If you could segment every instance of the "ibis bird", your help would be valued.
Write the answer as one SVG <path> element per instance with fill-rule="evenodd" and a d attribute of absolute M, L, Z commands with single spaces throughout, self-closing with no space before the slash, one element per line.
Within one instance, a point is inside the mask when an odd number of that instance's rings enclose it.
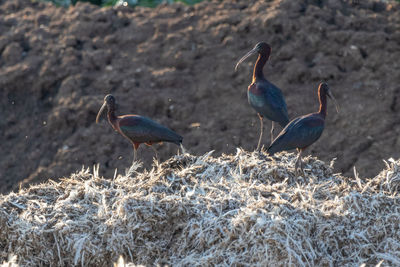
<path fill-rule="evenodd" d="M 277 122 L 283 127 L 285 127 L 289 121 L 286 103 L 280 89 L 266 79 L 263 73 L 263 67 L 269 58 L 271 51 L 271 46 L 264 42 L 260 42 L 237 62 L 235 69 L 236 71 L 239 65 L 239 64 L 252 55 L 258 53 L 258 58 L 255 64 L 253 73 L 252 82 L 248 87 L 247 96 L 248 94 L 248 100 L 250 104 L 257 112 L 260 120 L 260 135 L 256 151 L 260 151 L 263 132 L 263 116 L 272 121 L 271 134 L 271 143 L 273 139 L 274 123 Z"/>
<path fill-rule="evenodd" d="M 143 143 L 150 146 L 155 143 L 166 142 L 170 142 L 179 145 L 183 142 L 183 137 L 166 127 L 146 117 L 137 115 L 125 115 L 119 116 L 115 115 L 116 105 L 115 96 L 109 94 L 104 97 L 104 102 L 99 111 L 96 118 L 96 123 L 98 123 L 102 114 L 107 106 L 108 111 L 107 114 L 108 120 L 114 130 L 118 132 L 132 143 L 134 151 L 134 157 L 133 162 L 136 161 L 137 155 L 137 150 L 140 144 Z"/>
<path fill-rule="evenodd" d="M 318 92 L 320 106 L 318 112 L 298 117 L 292 120 L 281 132 L 272 143 L 267 150 L 268 154 L 272 156 L 275 153 L 286 150 L 297 149 L 298 154 L 295 166 L 296 173 L 299 166 L 303 173 L 303 164 L 301 158 L 302 152 L 309 146 L 319 139 L 324 129 L 325 119 L 327 112 L 327 96 L 332 99 L 336 107 L 337 112 L 339 112 L 337 104 L 335 99 L 326 83 L 319 83 Z"/>

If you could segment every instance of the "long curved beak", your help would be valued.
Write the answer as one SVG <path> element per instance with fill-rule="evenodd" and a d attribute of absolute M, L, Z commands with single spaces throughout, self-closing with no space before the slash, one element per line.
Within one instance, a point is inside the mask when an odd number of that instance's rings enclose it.
<path fill-rule="evenodd" d="M 337 113 L 339 113 L 339 108 L 337 102 L 335 98 L 329 89 L 327 96 L 328 94 L 328 97 L 332 99 L 334 103 Z"/>
<path fill-rule="evenodd" d="M 102 114 L 104 111 L 106 106 L 106 102 L 104 102 L 99 111 L 96 117 L 96 123 L 98 123 Z"/>
<path fill-rule="evenodd" d="M 235 67 L 235 71 L 237 71 L 238 66 L 245 60 L 250 56 L 258 52 L 257 51 L 256 49 L 255 49 L 253 49 L 251 50 L 244 55 L 237 63 Z"/>

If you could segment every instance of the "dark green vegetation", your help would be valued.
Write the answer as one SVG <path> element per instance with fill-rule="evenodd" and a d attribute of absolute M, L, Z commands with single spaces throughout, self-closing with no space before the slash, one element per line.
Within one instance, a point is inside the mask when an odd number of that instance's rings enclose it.
<path fill-rule="evenodd" d="M 191 5 L 192 5 L 200 2 L 204 0 L 43 0 L 52 2 L 57 5 L 65 6 L 74 5 L 78 2 L 89 2 L 96 5 L 103 6 L 128 5 L 131 6 L 137 6 L 154 7 L 162 3 L 166 3 L 171 4 L 175 2 L 182 2 L 186 4 Z"/>

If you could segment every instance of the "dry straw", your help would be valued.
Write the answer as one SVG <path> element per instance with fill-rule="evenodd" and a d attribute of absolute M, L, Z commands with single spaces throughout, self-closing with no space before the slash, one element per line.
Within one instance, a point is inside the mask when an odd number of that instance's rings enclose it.
<path fill-rule="evenodd" d="M 305 158 L 305 177 L 296 177 L 293 167 L 296 155 L 282 152 L 272 159 L 263 154 L 251 153 L 238 149 L 236 155 L 224 155 L 215 159 L 210 153 L 199 157 L 187 154 L 176 156 L 161 164 L 155 163 L 152 170 L 139 172 L 136 165 L 126 174 L 109 179 L 99 177 L 97 168 L 92 172 L 83 170 L 59 182 L 50 182 L 23 189 L 18 193 L 1 196 L 0 205 L 0 262 L 7 262 L 30 266 L 123 266 L 126 261 L 138 265 L 201 266 L 215 265 L 230 266 L 317 266 L 400 265 L 400 210 L 398 188 L 400 181 L 400 161 L 389 160 L 386 169 L 373 179 L 348 178 L 332 173 L 332 167 L 314 158 Z"/>

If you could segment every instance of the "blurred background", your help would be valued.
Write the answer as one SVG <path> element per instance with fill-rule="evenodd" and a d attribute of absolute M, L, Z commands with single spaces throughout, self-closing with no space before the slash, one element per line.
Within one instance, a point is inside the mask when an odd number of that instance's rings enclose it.
<path fill-rule="evenodd" d="M 42 0 L 45 1 L 49 1 L 57 5 L 67 7 L 71 5 L 75 5 L 78 2 L 88 2 L 97 5 L 105 7 L 108 6 L 120 6 L 118 5 L 128 6 L 135 7 L 133 6 L 155 7 L 160 4 L 164 3 L 167 4 L 171 4 L 177 2 L 186 3 L 184 4 L 192 5 L 200 2 L 205 0 L 126 0 L 128 1 L 122 0 Z"/>
<path fill-rule="evenodd" d="M 215 156 L 225 153 L 235 153 L 237 146 L 252 151 L 256 147 L 259 134 L 259 119 L 247 101 L 247 87 L 250 83 L 256 56 L 245 61 L 235 73 L 235 62 L 261 40 L 272 45 L 272 54 L 263 71 L 267 79 L 282 89 L 287 103 L 290 118 L 316 111 L 318 107 L 317 88 L 319 82 L 326 81 L 337 99 L 341 112 L 337 114 L 332 103 L 328 103 L 328 112 L 325 131 L 319 141 L 306 152 L 328 162 L 335 158 L 335 170 L 351 177 L 355 165 L 362 178 L 374 176 L 384 167 L 384 159 L 400 157 L 400 6 L 398 1 L 279 0 L 271 1 L 240 0 L 188 1 L 109 1 L 79 2 L 71 0 L 50 2 L 23 0 L 0 0 L 0 192 L 4 193 L 22 186 L 51 179 L 58 179 L 82 168 L 100 163 L 100 173 L 107 177 L 112 177 L 116 167 L 120 173 L 131 165 L 133 151 L 129 142 L 113 130 L 105 118 L 97 125 L 95 118 L 106 94 L 113 93 L 119 106 L 118 114 L 138 114 L 149 117 L 184 136 L 184 145 L 190 153 L 200 155 L 214 149 Z M 161 161 L 177 153 L 175 144 L 156 145 Z M 151 166 L 154 151 L 143 145 L 139 150 L 139 157 L 147 168 Z M 269 146 L 271 121 L 265 120 L 264 146 Z"/>

